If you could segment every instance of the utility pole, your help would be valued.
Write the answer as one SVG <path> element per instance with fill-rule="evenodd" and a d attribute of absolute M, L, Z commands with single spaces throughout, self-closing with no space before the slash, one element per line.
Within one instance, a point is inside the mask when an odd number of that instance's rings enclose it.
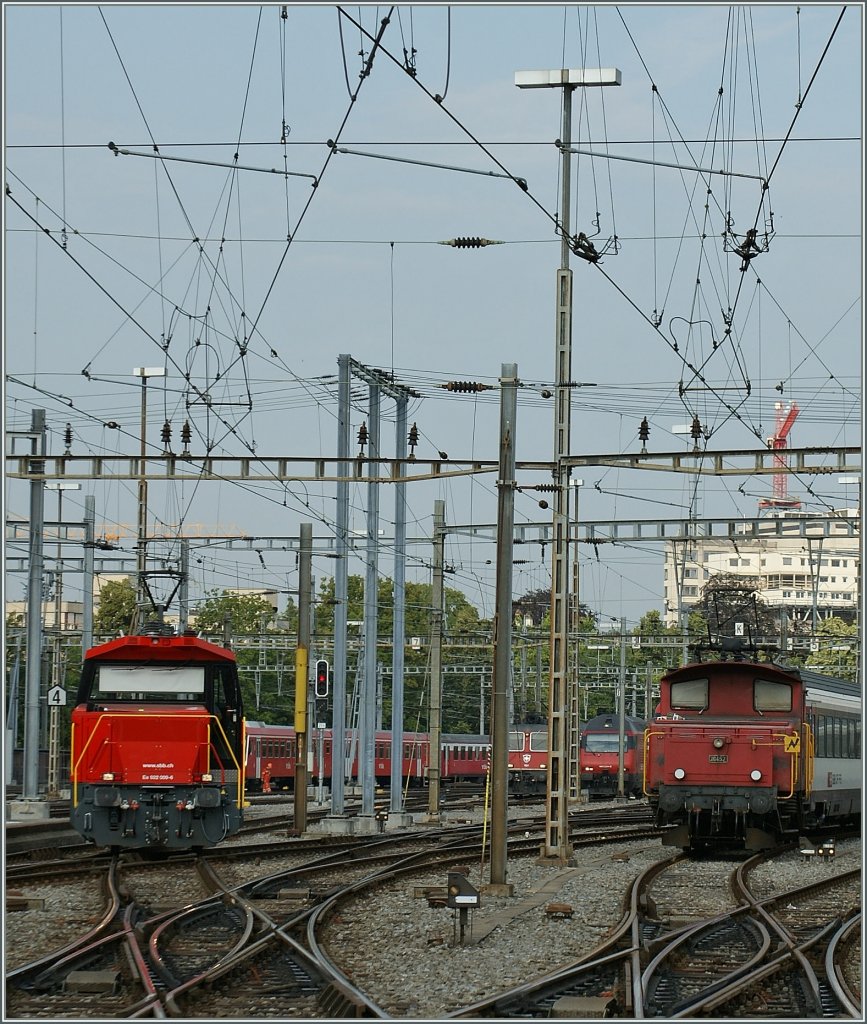
<path fill-rule="evenodd" d="M 512 601 L 516 430 L 517 398 L 517 365 L 512 363 L 502 365 L 500 381 L 501 391 L 500 416 L 500 465 L 498 485 L 498 524 L 496 574 L 496 611 L 494 623 L 494 666 L 491 719 L 491 766 L 492 798 L 490 878 L 492 885 L 505 885 L 507 876 L 508 758 L 509 700 L 512 677 Z"/>
<path fill-rule="evenodd" d="M 359 720 L 359 770 L 362 792 L 361 815 L 373 818 L 375 811 L 375 700 L 376 692 L 378 624 L 379 486 L 375 479 L 377 473 L 375 463 L 370 462 L 367 492 L 367 525 L 366 572 L 364 590 L 364 669 L 362 680 L 362 696 Z M 378 384 L 370 383 L 368 414 L 369 456 L 372 461 L 380 456 L 380 421 L 381 393 Z"/>
<path fill-rule="evenodd" d="M 298 634 L 296 653 L 295 701 L 296 754 L 294 797 L 294 831 L 301 835 L 307 829 L 307 798 L 308 782 L 307 759 L 307 732 L 308 670 L 309 659 L 312 551 L 312 523 L 300 523 Z M 338 772 L 342 775 L 342 760 L 337 749 L 332 747 L 332 775 Z"/>
<path fill-rule="evenodd" d="M 137 502 L 138 506 L 137 529 L 137 569 L 136 628 L 140 629 L 146 618 L 148 601 L 146 585 L 147 555 L 147 526 L 148 480 L 146 463 L 147 399 L 147 382 L 149 377 L 165 376 L 165 369 L 161 367 L 138 367 L 133 369 L 133 375 L 141 378 L 141 405 L 140 452 Z"/>
<path fill-rule="evenodd" d="M 428 816 L 431 821 L 439 821 L 441 749 L 442 639 L 443 617 L 444 581 L 443 573 L 445 501 L 438 499 L 434 501 L 433 524 L 432 598 L 431 619 L 431 678 L 428 773 L 429 789 Z"/>
<path fill-rule="evenodd" d="M 44 472 L 45 438 L 45 409 L 33 409 L 31 415 L 31 449 L 30 472 L 35 475 L 30 484 L 29 537 L 29 570 L 27 616 L 27 636 L 22 797 L 26 800 L 36 800 L 39 794 L 39 737 L 41 682 L 41 659 L 43 635 L 42 600 L 44 557 L 43 539 L 44 529 L 44 480 L 39 476 Z"/>
<path fill-rule="evenodd" d="M 556 282 L 554 471 L 556 483 L 553 518 L 551 623 L 551 657 L 549 703 L 546 829 L 543 855 L 565 863 L 571 853 L 568 825 L 568 804 L 571 746 L 571 717 L 574 707 L 570 692 L 568 669 L 568 613 L 569 583 L 568 545 L 569 521 L 569 465 L 565 460 L 570 454 L 572 367 L 572 274 L 569 266 L 571 246 L 570 219 L 572 94 L 577 86 L 619 85 L 621 76 L 618 69 L 557 69 L 541 71 L 518 71 L 514 83 L 520 88 L 558 87 L 562 89 L 562 134 L 560 143 L 562 190 L 560 215 L 561 263 Z"/>
<path fill-rule="evenodd" d="M 58 481 L 46 483 L 46 488 L 57 491 L 57 541 L 56 564 L 54 579 L 54 632 L 52 680 L 54 689 L 63 687 L 64 665 L 62 623 L 63 583 L 63 548 L 64 526 L 62 514 L 62 498 L 64 490 L 79 490 L 81 485 L 77 483 Z M 47 796 L 51 801 L 59 796 L 59 767 L 60 741 L 59 728 L 60 706 L 51 702 L 49 709 L 49 728 Z"/>
<path fill-rule="evenodd" d="M 332 761 L 331 814 L 339 817 L 344 814 L 345 766 L 348 593 L 349 465 L 351 397 L 350 355 L 341 353 L 338 357 L 338 435 L 337 439 L 338 471 L 336 517 L 336 549 L 335 580 L 333 688 L 332 721 Z"/>
<path fill-rule="evenodd" d="M 94 584 L 95 515 L 95 496 L 86 494 L 84 519 L 85 535 L 83 566 L 83 612 L 82 635 L 82 659 L 87 651 L 93 644 Z"/>
<path fill-rule="evenodd" d="M 625 775 L 624 770 L 626 683 L 626 630 L 625 619 L 621 617 L 620 624 L 621 640 L 620 651 L 619 693 L 618 708 L 618 750 L 619 754 L 618 769 L 618 799 L 625 799 Z"/>
<path fill-rule="evenodd" d="M 399 460 L 397 464 L 398 480 L 395 484 L 395 523 L 393 599 L 392 712 L 391 728 L 392 748 L 390 787 L 390 812 L 399 813 L 403 806 L 402 762 L 404 722 L 404 660 L 406 591 L 405 587 L 406 565 L 406 485 L 401 481 L 403 470 Z M 397 398 L 397 408 L 395 442 L 395 453 L 398 460 L 405 458 L 408 444 L 407 424 L 408 398 L 404 393 Z"/>

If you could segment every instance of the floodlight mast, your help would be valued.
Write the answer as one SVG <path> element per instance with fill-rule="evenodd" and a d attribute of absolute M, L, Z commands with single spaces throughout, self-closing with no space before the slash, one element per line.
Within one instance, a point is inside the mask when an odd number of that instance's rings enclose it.
<path fill-rule="evenodd" d="M 565 863 L 572 851 L 569 841 L 568 803 L 570 789 L 577 800 L 580 783 L 572 737 L 578 726 L 578 689 L 577 678 L 570 683 L 568 668 L 569 556 L 569 465 L 564 461 L 570 454 L 572 356 L 572 274 L 570 268 L 570 212 L 572 95 L 576 87 L 621 85 L 620 69 L 563 69 L 515 72 L 515 85 L 520 88 L 563 88 L 561 147 L 562 189 L 560 216 L 561 262 L 556 284 L 554 472 L 556 483 L 553 514 L 550 677 L 549 694 L 546 829 L 542 855 Z"/>

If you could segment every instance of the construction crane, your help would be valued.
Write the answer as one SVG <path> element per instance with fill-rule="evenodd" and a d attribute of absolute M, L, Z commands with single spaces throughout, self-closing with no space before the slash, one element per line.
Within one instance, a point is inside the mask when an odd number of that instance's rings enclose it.
<path fill-rule="evenodd" d="M 789 403 L 787 408 L 783 402 L 775 403 L 776 420 L 774 435 L 767 440 L 768 446 L 777 453 L 774 458 L 774 465 L 784 469 L 773 476 L 773 497 L 759 500 L 759 510 L 782 508 L 798 508 L 802 505 L 799 499 L 788 497 L 787 488 L 788 474 L 785 470 L 788 466 L 787 458 L 783 453 L 787 447 L 787 439 L 800 410 L 796 403 Z"/>

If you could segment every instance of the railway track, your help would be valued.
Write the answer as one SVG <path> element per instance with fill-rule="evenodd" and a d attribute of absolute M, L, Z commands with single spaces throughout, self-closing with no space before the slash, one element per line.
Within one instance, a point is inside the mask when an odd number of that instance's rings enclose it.
<path fill-rule="evenodd" d="M 376 836 L 320 836 L 256 843 L 229 842 L 201 856 L 183 855 L 160 861 L 144 861 L 128 853 L 88 864 L 88 870 L 106 878 L 106 905 L 96 925 L 61 951 L 7 974 L 7 1012 L 19 1017 L 174 1016 L 219 1017 L 276 1016 L 289 1017 L 394 1016 L 336 959 L 323 937 L 343 913 L 358 918 L 357 901 L 377 907 L 377 892 L 406 891 L 414 879 L 445 879 L 448 870 L 466 871 L 481 856 L 482 824 L 403 830 Z M 767 881 L 749 889 L 759 858 L 693 861 L 672 854 L 642 873 L 628 891 L 621 918 L 593 950 L 545 976 L 444 1016 L 480 1017 L 594 1016 L 600 1009 L 613 1016 L 752 1016 L 765 1004 L 794 1018 L 860 1015 L 860 931 L 852 912 L 860 893 L 860 872 L 837 871 L 797 889 L 769 894 Z M 570 817 L 576 864 L 605 863 L 604 844 L 658 842 L 659 832 L 641 824 L 641 807 L 584 809 Z M 510 822 L 509 859 L 539 857 L 542 817 Z"/>
<path fill-rule="evenodd" d="M 713 906 L 694 899 L 683 905 L 690 913 L 660 920 L 658 909 L 689 884 L 689 872 L 702 865 L 677 855 L 646 870 L 633 884 L 621 922 L 605 941 L 581 960 L 546 977 L 474 1004 L 449 1017 L 514 1018 L 573 1015 L 582 1016 L 581 1009 L 606 1016 L 679 1019 L 688 1017 L 739 1018 L 861 1018 L 860 979 L 851 942 L 860 957 L 860 868 L 829 876 L 760 900 L 750 892 L 747 873 L 765 859 L 761 854 L 733 867 L 730 861 L 714 865 L 719 880 L 728 873 L 728 908 L 702 918 Z M 710 880 L 693 874 L 691 888 Z"/>

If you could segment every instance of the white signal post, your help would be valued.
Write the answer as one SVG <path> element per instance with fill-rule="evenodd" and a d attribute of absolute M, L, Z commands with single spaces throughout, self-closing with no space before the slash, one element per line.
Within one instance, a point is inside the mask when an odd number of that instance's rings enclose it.
<path fill-rule="evenodd" d="M 568 801 L 570 781 L 578 776 L 569 763 L 574 754 L 570 735 L 577 729 L 577 721 L 572 720 L 579 704 L 570 692 L 568 668 L 569 554 L 569 465 L 564 460 L 570 456 L 572 353 L 572 274 L 569 268 L 570 254 L 571 121 L 572 95 L 575 88 L 621 85 L 620 69 L 564 69 L 515 72 L 515 85 L 520 88 L 559 88 L 563 89 L 561 151 L 562 167 L 562 193 L 559 227 L 561 238 L 561 266 L 557 273 L 555 348 L 555 471 L 556 487 L 553 517 L 551 627 L 552 633 L 549 704 L 546 832 L 542 855 L 565 862 L 571 854 L 568 824 Z"/>

